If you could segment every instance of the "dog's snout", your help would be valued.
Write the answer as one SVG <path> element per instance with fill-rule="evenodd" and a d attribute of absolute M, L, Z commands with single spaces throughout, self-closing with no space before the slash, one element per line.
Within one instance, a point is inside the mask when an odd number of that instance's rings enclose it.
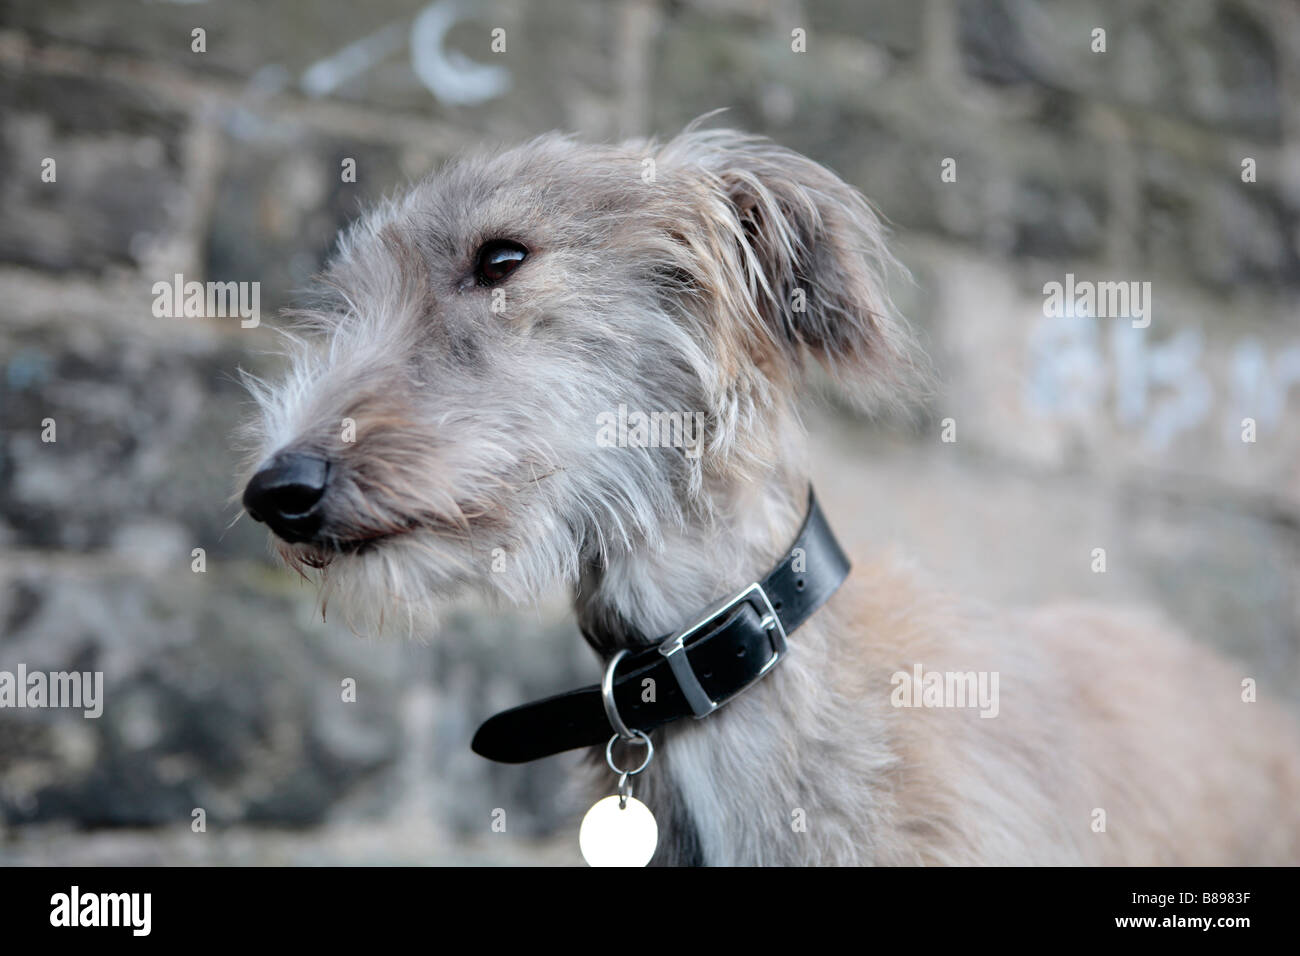
<path fill-rule="evenodd" d="M 276 456 L 270 463 L 255 474 L 246 487 L 241 501 L 253 520 L 264 522 L 279 536 L 289 542 L 307 541 L 320 529 L 323 518 L 321 504 L 329 478 L 329 463 L 325 459 L 305 453 L 287 452 Z"/>

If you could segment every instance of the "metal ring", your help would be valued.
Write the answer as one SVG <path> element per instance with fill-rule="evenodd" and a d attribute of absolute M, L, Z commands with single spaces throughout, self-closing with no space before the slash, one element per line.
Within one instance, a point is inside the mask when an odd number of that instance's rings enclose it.
<path fill-rule="evenodd" d="M 605 751 L 607 764 L 614 773 L 630 776 L 636 775 L 646 769 L 654 755 L 654 747 L 648 735 L 641 731 L 634 731 L 635 736 L 633 740 L 643 742 L 647 748 L 646 756 L 639 766 L 631 770 L 626 770 L 617 766 L 613 761 L 612 748 L 615 742 L 620 739 L 618 733 L 612 736 L 606 746 Z"/>
<path fill-rule="evenodd" d="M 629 729 L 620 716 L 614 698 L 614 677 L 616 668 L 619 662 L 629 651 L 625 648 L 617 652 L 611 659 L 607 665 L 602 680 L 601 687 L 602 701 L 607 718 L 610 724 L 616 731 L 617 735 L 626 740 L 633 740 L 638 732 Z"/>

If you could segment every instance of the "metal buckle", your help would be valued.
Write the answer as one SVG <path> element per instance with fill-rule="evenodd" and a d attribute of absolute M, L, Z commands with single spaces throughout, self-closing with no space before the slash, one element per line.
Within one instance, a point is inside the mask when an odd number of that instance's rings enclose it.
<path fill-rule="evenodd" d="M 666 659 L 696 719 L 706 716 L 731 700 L 762 678 L 786 652 L 786 633 L 777 614 L 761 585 L 755 582 L 733 598 L 715 607 L 700 621 L 676 633 L 661 643 L 658 650 Z M 685 652 L 685 642 L 742 603 L 750 603 L 760 615 L 760 626 L 766 630 L 774 653 L 751 681 L 728 696 L 717 701 L 712 700 L 706 693 L 695 674 Z"/>

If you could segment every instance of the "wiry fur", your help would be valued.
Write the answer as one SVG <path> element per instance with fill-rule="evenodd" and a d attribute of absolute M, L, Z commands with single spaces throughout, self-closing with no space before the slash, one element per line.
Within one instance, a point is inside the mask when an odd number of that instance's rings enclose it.
<path fill-rule="evenodd" d="M 467 589 L 525 603 L 561 582 L 572 589 L 582 629 L 602 654 L 672 631 L 715 600 L 764 575 L 799 526 L 809 476 L 796 400 L 809 361 L 823 365 L 867 402 L 906 402 L 923 366 L 886 293 L 884 230 L 865 200 L 828 170 L 789 150 L 733 131 L 691 129 L 666 144 L 583 145 L 557 136 L 460 160 L 363 219 L 345 236 L 325 280 L 334 297 L 304 317 L 311 333 L 292 341 L 288 377 L 277 385 L 249 382 L 262 410 L 249 468 L 290 447 L 333 462 L 326 523 L 313 543 L 276 545 L 286 563 L 313 574 L 371 629 L 383 611 L 409 621 L 418 610 Z M 1007 617 L 947 605 L 889 566 L 860 564 L 834 600 L 791 638 L 793 653 L 768 679 L 707 720 L 669 726 L 639 792 L 667 823 L 659 862 L 731 863 L 1226 862 L 1300 859 L 1300 748 L 1288 723 L 1263 705 L 1243 705 L 1231 670 L 1151 622 L 1070 609 Z M 890 675 L 919 661 L 928 669 L 999 670 L 1002 714 L 891 708 Z M 697 458 L 672 448 L 603 448 L 596 442 L 597 416 L 619 408 L 704 413 L 704 450 Z M 495 290 L 473 282 L 474 251 L 496 237 L 522 242 L 530 256 Z M 1092 832 L 1093 808 L 1108 811 L 1108 832 Z M 356 422 L 356 441 L 341 440 L 345 418 Z M 806 814 L 806 831 L 791 826 L 795 809 Z"/>

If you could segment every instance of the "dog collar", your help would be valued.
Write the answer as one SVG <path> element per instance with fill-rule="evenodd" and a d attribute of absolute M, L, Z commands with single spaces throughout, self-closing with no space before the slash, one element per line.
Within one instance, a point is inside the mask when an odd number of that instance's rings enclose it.
<path fill-rule="evenodd" d="M 498 713 L 480 726 L 472 742 L 472 750 L 483 757 L 504 763 L 521 763 L 573 749 L 600 745 L 621 729 L 614 726 L 620 716 L 627 726 L 646 733 L 683 717 L 705 718 L 770 672 L 787 652 L 786 638 L 830 598 L 846 578 L 851 564 L 834 537 L 810 487 L 807 515 L 794 543 L 766 577 L 703 613 L 696 623 L 656 641 L 644 649 L 627 653 L 611 672 L 614 713 L 609 715 L 601 685 L 591 685 Z"/>

